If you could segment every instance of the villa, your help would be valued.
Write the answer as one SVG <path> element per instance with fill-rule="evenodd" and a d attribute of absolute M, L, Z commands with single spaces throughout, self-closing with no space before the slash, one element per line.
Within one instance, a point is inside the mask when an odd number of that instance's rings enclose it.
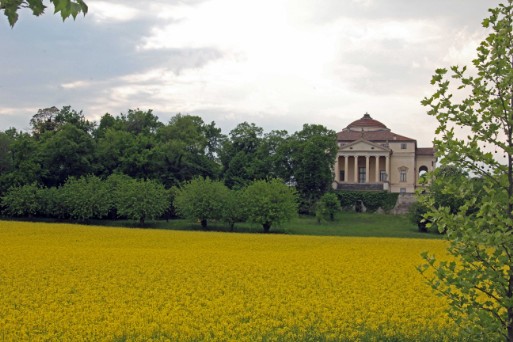
<path fill-rule="evenodd" d="M 373 119 L 367 112 L 362 118 L 353 122 L 341 131 L 337 133 L 337 137 L 339 149 L 334 166 L 335 178 L 333 184 L 333 189 L 345 190 L 386 191 L 398 193 L 412 193 L 420 186 L 419 179 L 422 174 L 434 169 L 436 160 L 433 147 L 418 147 L 416 140 L 394 133 L 382 123 Z"/>

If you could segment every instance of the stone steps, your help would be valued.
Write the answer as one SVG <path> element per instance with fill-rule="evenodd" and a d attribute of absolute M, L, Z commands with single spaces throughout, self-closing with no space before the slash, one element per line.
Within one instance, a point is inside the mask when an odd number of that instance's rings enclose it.
<path fill-rule="evenodd" d="M 392 211 L 393 214 L 407 214 L 411 205 L 416 202 L 416 198 L 414 194 L 400 194 L 398 197 L 396 204 L 393 210 Z"/>

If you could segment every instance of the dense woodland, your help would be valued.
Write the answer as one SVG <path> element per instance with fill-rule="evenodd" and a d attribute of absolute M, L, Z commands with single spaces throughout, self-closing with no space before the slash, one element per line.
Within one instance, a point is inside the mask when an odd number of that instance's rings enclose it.
<path fill-rule="evenodd" d="M 337 148 L 335 132 L 321 125 L 305 124 L 302 130 L 291 134 L 284 130 L 267 132 L 252 123 L 242 122 L 225 135 L 214 122 L 206 123 L 198 116 L 177 114 L 164 124 L 149 110 L 130 110 L 125 114 L 114 116 L 107 113 L 97 122 L 88 121 L 82 112 L 68 106 L 61 109 L 54 107 L 39 110 L 30 121 L 30 132 L 24 132 L 11 127 L 0 133 L 0 197 L 5 196 L 12 187 L 30 186 L 41 189 L 57 188 L 86 176 L 106 181 L 111 175 L 125 175 L 136 181 L 150 181 L 167 189 L 179 186 L 199 176 L 222 182 L 230 189 L 243 189 L 255 180 L 272 179 L 277 178 L 290 185 L 294 185 L 299 197 L 302 211 L 312 210 L 312 206 L 330 187 L 333 178 L 331 169 Z"/>

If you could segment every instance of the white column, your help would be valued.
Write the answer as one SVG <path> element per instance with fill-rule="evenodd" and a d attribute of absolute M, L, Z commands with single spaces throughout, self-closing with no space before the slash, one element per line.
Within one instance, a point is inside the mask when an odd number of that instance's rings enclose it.
<path fill-rule="evenodd" d="M 334 179 L 335 181 L 339 181 L 339 156 L 337 153 L 336 160 L 334 167 L 334 174 L 335 172 Z"/>
<path fill-rule="evenodd" d="M 359 182 L 358 173 L 358 160 L 359 156 L 355 155 L 357 156 L 354 156 L 354 182 L 357 183 Z"/>
<path fill-rule="evenodd" d="M 348 182 L 349 173 L 348 170 L 348 160 L 349 156 L 347 155 L 345 155 L 344 158 L 344 182 Z"/>
<path fill-rule="evenodd" d="M 376 156 L 374 157 L 375 159 L 375 183 L 379 183 L 379 160 L 380 156 Z"/>
<path fill-rule="evenodd" d="M 365 183 L 369 183 L 370 175 L 370 157 L 367 155 L 365 156 L 366 160 L 366 166 L 365 179 Z"/>
<path fill-rule="evenodd" d="M 385 156 L 386 160 L 386 168 L 387 180 L 390 184 L 391 179 L 390 170 L 390 156 L 386 155 L 388 156 Z"/>

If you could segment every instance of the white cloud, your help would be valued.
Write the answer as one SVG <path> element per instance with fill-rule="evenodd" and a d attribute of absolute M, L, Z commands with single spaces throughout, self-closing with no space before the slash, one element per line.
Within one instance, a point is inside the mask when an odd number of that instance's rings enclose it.
<path fill-rule="evenodd" d="M 131 20 L 140 15 L 139 11 L 133 7 L 128 6 L 119 4 L 112 3 L 101 1 L 91 1 L 89 4 L 89 15 L 93 16 L 97 22 L 122 22 Z"/>
<path fill-rule="evenodd" d="M 65 89 L 71 89 L 82 88 L 87 87 L 91 85 L 91 82 L 87 81 L 79 80 L 80 81 L 75 81 L 61 84 L 61 87 Z"/>

